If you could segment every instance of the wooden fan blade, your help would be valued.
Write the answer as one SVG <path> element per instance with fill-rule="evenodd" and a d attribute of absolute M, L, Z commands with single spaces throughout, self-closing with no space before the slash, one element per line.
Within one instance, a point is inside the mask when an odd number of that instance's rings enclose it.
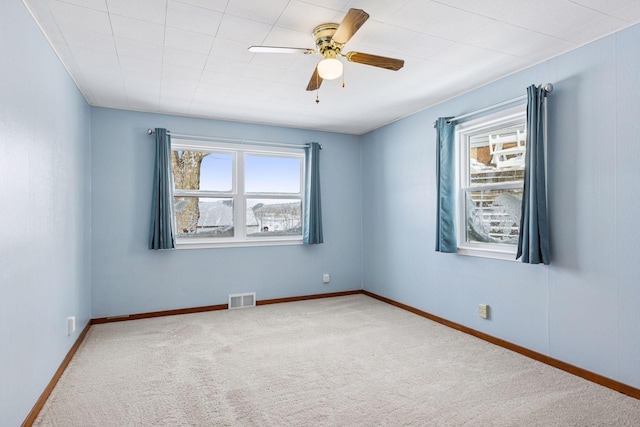
<path fill-rule="evenodd" d="M 323 79 L 319 76 L 318 72 L 317 67 L 316 67 L 312 76 L 306 89 L 308 91 L 313 91 L 319 89 L 319 88 L 322 83 Z"/>
<path fill-rule="evenodd" d="M 363 10 L 351 8 L 348 12 L 331 39 L 338 44 L 346 44 L 351 38 L 367 20 L 369 18 L 369 14 Z"/>
<path fill-rule="evenodd" d="M 314 49 L 304 48 L 266 46 L 252 46 L 247 49 L 253 53 L 295 53 L 312 54 L 317 52 Z"/>
<path fill-rule="evenodd" d="M 363 53 L 357 52 L 350 52 L 345 55 L 348 61 L 353 62 L 364 64 L 396 71 L 402 68 L 404 64 L 404 60 L 386 57 Z"/>

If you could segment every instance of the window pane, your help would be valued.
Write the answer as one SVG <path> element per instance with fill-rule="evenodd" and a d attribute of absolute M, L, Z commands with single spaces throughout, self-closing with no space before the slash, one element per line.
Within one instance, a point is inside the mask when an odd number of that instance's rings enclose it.
<path fill-rule="evenodd" d="M 233 154 L 199 151 L 191 151 L 177 150 L 172 152 L 172 164 L 174 175 L 174 188 L 181 190 L 196 190 L 217 191 L 224 192 L 232 190 L 233 163 Z"/>
<path fill-rule="evenodd" d="M 234 237 L 233 218 L 233 200 L 230 198 L 226 199 L 197 197 L 174 197 L 174 205 L 176 220 L 177 237 Z"/>
<path fill-rule="evenodd" d="M 257 193 L 261 192 L 278 193 L 296 194 L 300 193 L 301 158 L 248 155 L 245 158 L 245 191 L 248 193 Z"/>
<path fill-rule="evenodd" d="M 247 236 L 301 235 L 301 199 L 295 199 L 287 200 L 279 199 L 247 199 Z"/>
<path fill-rule="evenodd" d="M 523 189 L 511 189 L 509 190 L 466 191 L 466 242 L 517 244 L 518 239 Z"/>
<path fill-rule="evenodd" d="M 524 176 L 525 144 L 525 123 L 519 125 L 502 128 L 469 137 L 469 186 L 480 185 L 488 183 L 511 182 L 519 182 L 523 180 Z"/>

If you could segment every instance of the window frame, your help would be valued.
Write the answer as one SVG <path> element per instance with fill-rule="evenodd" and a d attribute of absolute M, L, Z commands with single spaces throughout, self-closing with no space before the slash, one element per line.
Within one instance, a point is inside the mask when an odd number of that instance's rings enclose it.
<path fill-rule="evenodd" d="M 474 242 L 467 242 L 466 233 L 467 216 L 466 211 L 466 192 L 471 189 L 478 190 L 516 189 L 524 187 L 524 180 L 520 183 L 491 183 L 483 185 L 471 185 L 469 180 L 470 174 L 470 138 L 475 135 L 506 127 L 522 124 L 526 125 L 526 103 L 525 103 L 461 123 L 456 125 L 455 136 L 456 157 L 457 161 L 456 168 L 456 211 L 457 253 L 463 255 L 515 261 L 517 252 L 517 244 Z"/>
<path fill-rule="evenodd" d="M 232 187 L 230 191 L 192 190 L 173 189 L 173 197 L 188 197 L 231 198 L 233 202 L 233 221 L 234 237 L 179 237 L 176 232 L 176 249 L 190 249 L 234 247 L 297 245 L 303 244 L 302 232 L 298 235 L 268 235 L 247 236 L 246 209 L 248 199 L 265 199 L 300 200 L 300 217 L 301 231 L 304 227 L 305 155 L 304 147 L 289 147 L 230 143 L 211 140 L 198 140 L 179 138 L 172 138 L 171 145 L 171 151 L 205 151 L 213 153 L 232 153 Z M 249 193 L 245 192 L 245 159 L 247 155 L 281 158 L 294 158 L 300 160 L 300 191 L 296 193 L 254 192 Z M 174 224 L 177 219 L 174 214 Z"/>

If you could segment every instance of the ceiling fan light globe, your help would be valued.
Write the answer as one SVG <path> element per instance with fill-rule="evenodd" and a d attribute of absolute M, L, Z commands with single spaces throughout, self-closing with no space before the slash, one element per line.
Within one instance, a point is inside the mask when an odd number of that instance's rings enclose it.
<path fill-rule="evenodd" d="M 343 71 L 343 66 L 342 62 L 335 58 L 328 58 L 320 61 L 317 67 L 318 73 L 320 77 L 324 80 L 331 80 L 336 79 L 342 75 Z"/>

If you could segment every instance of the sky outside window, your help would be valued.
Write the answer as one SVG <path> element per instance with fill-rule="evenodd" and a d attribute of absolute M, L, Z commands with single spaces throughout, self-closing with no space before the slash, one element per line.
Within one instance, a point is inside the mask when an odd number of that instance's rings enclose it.
<path fill-rule="evenodd" d="M 216 153 L 214 152 L 204 157 L 201 164 L 200 189 L 208 191 L 232 191 L 233 158 L 233 154 L 223 153 Z"/>
<path fill-rule="evenodd" d="M 296 194 L 300 192 L 301 159 L 290 157 L 275 157 L 267 156 L 247 155 L 245 158 L 245 191 L 249 193 L 267 192 L 278 193 Z"/>

